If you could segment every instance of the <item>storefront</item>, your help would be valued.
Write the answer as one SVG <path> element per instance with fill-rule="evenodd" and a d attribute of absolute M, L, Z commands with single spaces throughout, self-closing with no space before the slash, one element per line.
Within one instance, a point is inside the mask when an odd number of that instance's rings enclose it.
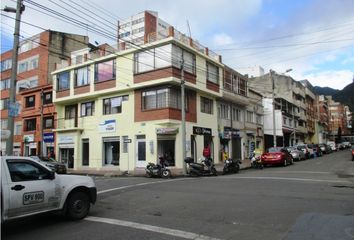
<path fill-rule="evenodd" d="M 45 133 L 43 134 L 44 150 L 44 155 L 46 156 L 50 154 L 51 154 L 52 157 L 55 150 L 54 149 L 54 142 L 55 140 L 54 133 Z"/>
<path fill-rule="evenodd" d="M 195 146 L 191 149 L 198 149 L 198 148 L 197 144 L 202 142 L 202 147 L 204 148 L 209 146 L 211 151 L 211 157 L 215 163 L 215 157 L 217 157 L 214 150 L 215 150 L 213 138 L 212 134 L 212 130 L 211 128 L 207 128 L 195 126 L 193 126 L 193 133 L 194 137 L 192 137 L 192 147 L 193 145 Z M 202 157 L 202 152 L 199 154 L 195 151 L 191 153 L 195 156 L 194 159 L 198 159 L 198 158 Z M 200 140 L 200 137 L 202 137 L 202 140 Z"/>
<path fill-rule="evenodd" d="M 74 136 L 70 135 L 69 135 L 58 136 L 59 159 L 59 161 L 67 165 L 68 168 L 74 168 L 74 151 L 75 147 L 74 140 Z"/>
<path fill-rule="evenodd" d="M 28 135 L 24 135 L 23 139 L 24 143 L 24 156 L 33 156 L 37 155 L 37 144 L 34 140 L 34 134 L 30 134 Z"/>
<path fill-rule="evenodd" d="M 178 128 L 158 128 L 156 129 L 157 139 L 157 153 L 159 157 L 164 157 L 166 161 L 167 160 L 169 165 L 172 166 L 176 166 L 175 155 L 176 149 L 175 145 L 176 141 L 176 135 L 178 132 Z"/>

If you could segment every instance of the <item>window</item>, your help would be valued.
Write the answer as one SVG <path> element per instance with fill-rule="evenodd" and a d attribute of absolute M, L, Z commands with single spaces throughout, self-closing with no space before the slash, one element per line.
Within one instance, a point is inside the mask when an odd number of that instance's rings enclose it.
<path fill-rule="evenodd" d="M 81 116 L 93 116 L 94 114 L 94 101 L 90 102 L 82 103 L 81 105 Z"/>
<path fill-rule="evenodd" d="M 1 125 L 1 129 L 7 129 L 8 127 L 8 119 L 1 119 L 1 123 L 0 121 Z"/>
<path fill-rule="evenodd" d="M 67 105 L 69 106 L 65 106 L 65 119 L 72 119 L 76 118 L 77 112 L 77 105 Z"/>
<path fill-rule="evenodd" d="M 213 100 L 209 99 L 210 98 L 201 97 L 201 112 L 209 114 L 213 114 Z"/>
<path fill-rule="evenodd" d="M 0 110 L 4 110 L 8 109 L 10 100 L 9 98 L 4 98 L 6 99 L 1 99 L 0 102 Z"/>
<path fill-rule="evenodd" d="M 141 52 L 135 53 L 134 57 L 135 59 L 135 73 L 139 73 L 161 68 L 171 66 L 172 52 L 172 46 L 173 45 L 169 44 L 160 47 L 147 50 Z"/>
<path fill-rule="evenodd" d="M 70 72 L 68 71 L 66 72 L 58 73 L 57 76 L 57 90 L 60 91 L 69 89 L 70 85 Z"/>
<path fill-rule="evenodd" d="M 232 112 L 233 116 L 233 120 L 240 121 L 242 120 L 242 110 L 241 110 L 237 108 L 233 108 L 233 114 Z"/>
<path fill-rule="evenodd" d="M 35 76 L 28 79 L 25 79 L 17 82 L 17 87 L 16 85 L 17 94 L 20 91 L 29 89 L 34 88 L 38 86 L 38 76 Z"/>
<path fill-rule="evenodd" d="M 116 63 L 115 59 L 113 60 L 111 60 L 95 64 L 95 82 L 99 82 L 109 80 L 115 79 L 116 77 Z"/>
<path fill-rule="evenodd" d="M 10 88 L 10 79 L 4 79 L 6 80 L 1 80 L 0 90 L 5 90 Z"/>
<path fill-rule="evenodd" d="M 43 128 L 46 129 L 50 129 L 54 128 L 54 117 L 52 116 L 48 116 L 50 117 L 44 117 L 43 120 Z"/>
<path fill-rule="evenodd" d="M 222 119 L 229 119 L 229 105 L 227 104 L 220 104 L 219 109 L 219 118 Z"/>
<path fill-rule="evenodd" d="M 36 56 L 34 57 L 33 57 L 23 60 L 18 63 L 18 71 L 19 73 L 32 70 L 38 68 L 38 64 L 39 58 L 40 57 Z"/>
<path fill-rule="evenodd" d="M 111 137 L 107 138 L 103 138 L 104 156 L 104 165 L 114 165 L 118 166 L 119 165 L 120 153 L 120 144 L 119 137 Z"/>
<path fill-rule="evenodd" d="M 46 104 L 51 104 L 52 102 L 52 92 L 47 92 L 43 94 L 43 102 L 44 106 Z"/>
<path fill-rule="evenodd" d="M 27 108 L 34 107 L 35 105 L 35 95 L 33 95 L 31 96 L 25 97 L 25 107 Z"/>
<path fill-rule="evenodd" d="M 22 53 L 33 49 L 39 46 L 40 42 L 40 38 L 39 37 L 35 37 L 37 38 L 30 39 L 26 41 L 20 43 L 19 52 L 20 53 Z"/>
<path fill-rule="evenodd" d="M 250 123 L 254 122 L 253 119 L 253 112 L 249 111 L 247 111 L 247 113 L 246 118 L 247 122 L 252 122 Z"/>
<path fill-rule="evenodd" d="M 25 125 L 25 131 L 35 131 L 36 129 L 36 118 L 32 119 L 28 119 L 24 121 Z"/>
<path fill-rule="evenodd" d="M 12 59 L 8 59 L 1 61 L 1 71 L 4 71 L 12 68 Z"/>
<path fill-rule="evenodd" d="M 241 96 L 246 96 L 247 94 L 247 82 L 243 79 L 239 79 L 238 84 L 239 82 L 238 90 L 238 94 L 243 95 Z"/>
<path fill-rule="evenodd" d="M 89 139 L 82 139 L 82 166 L 89 166 Z"/>
<path fill-rule="evenodd" d="M 12 182 L 29 181 L 42 180 L 46 179 L 50 179 L 50 175 L 48 170 L 46 170 L 42 167 L 34 163 L 30 162 L 15 161 L 17 160 L 13 161 L 8 161 L 7 163 L 9 170 Z"/>
<path fill-rule="evenodd" d="M 196 68 L 196 62 L 195 55 L 181 48 L 174 45 L 173 46 L 172 62 L 174 67 L 179 68 L 181 67 L 181 61 L 183 58 L 184 64 L 184 70 L 190 73 L 195 74 Z"/>
<path fill-rule="evenodd" d="M 260 125 L 264 124 L 263 123 L 263 119 L 262 115 L 258 114 L 256 116 L 256 123 Z"/>
<path fill-rule="evenodd" d="M 286 125 L 287 125 L 287 118 L 285 117 L 283 117 L 283 124 Z"/>
<path fill-rule="evenodd" d="M 142 110 L 147 110 L 165 108 L 170 108 L 181 109 L 181 94 L 179 90 L 172 88 L 170 88 L 166 87 L 168 88 L 156 89 L 142 92 Z M 188 110 L 188 97 L 186 94 L 185 102 L 186 110 Z"/>
<path fill-rule="evenodd" d="M 130 143 L 125 142 L 130 138 L 128 136 L 124 136 L 122 137 L 123 139 L 123 150 L 122 148 L 123 153 L 128 153 L 128 144 Z"/>
<path fill-rule="evenodd" d="M 80 68 L 75 70 L 75 86 L 80 86 L 89 85 L 90 81 L 89 77 L 90 77 L 89 71 L 89 67 L 87 65 L 86 67 Z"/>
<path fill-rule="evenodd" d="M 22 135 L 22 122 L 15 122 L 14 135 Z"/>
<path fill-rule="evenodd" d="M 207 81 L 209 81 L 216 84 L 219 84 L 219 67 L 215 65 L 208 62 L 207 63 L 206 65 L 207 69 Z"/>
<path fill-rule="evenodd" d="M 103 114 L 105 115 L 110 114 L 121 113 L 122 109 L 122 105 L 121 107 L 122 101 L 127 101 L 128 99 L 128 95 L 124 95 L 124 96 L 115 97 L 104 99 L 103 100 Z"/>

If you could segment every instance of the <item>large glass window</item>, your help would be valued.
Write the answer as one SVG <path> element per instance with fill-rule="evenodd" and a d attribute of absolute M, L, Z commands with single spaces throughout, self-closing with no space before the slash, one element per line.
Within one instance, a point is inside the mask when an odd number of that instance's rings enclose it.
<path fill-rule="evenodd" d="M 25 120 L 25 131 L 32 131 L 36 130 L 36 118 L 32 119 L 29 119 Z"/>
<path fill-rule="evenodd" d="M 11 59 L 6 59 L 2 61 L 1 62 L 1 71 L 4 71 L 12 68 L 12 59 L 10 58 Z"/>
<path fill-rule="evenodd" d="M 174 45 L 173 46 L 173 52 L 172 56 L 173 56 L 172 60 L 173 64 L 176 68 L 180 68 L 181 66 L 181 61 L 183 58 L 184 64 L 184 70 L 193 74 L 195 74 L 196 66 L 196 64 L 195 55 L 181 48 Z"/>
<path fill-rule="evenodd" d="M 114 165 L 118 166 L 119 165 L 120 151 L 120 144 L 119 137 L 111 137 L 107 138 L 103 138 L 104 156 L 104 165 Z"/>
<path fill-rule="evenodd" d="M 70 72 L 68 71 L 66 72 L 58 73 L 57 76 L 57 89 L 58 91 L 65 90 L 69 89 L 70 85 Z"/>
<path fill-rule="evenodd" d="M 65 106 L 65 119 L 74 119 L 76 117 L 77 113 L 77 105 L 68 105 L 70 106 Z"/>
<path fill-rule="evenodd" d="M 103 113 L 104 115 L 111 114 L 121 113 L 122 111 L 122 101 L 124 100 L 124 96 L 118 96 L 120 97 L 115 97 L 104 99 L 103 100 Z"/>
<path fill-rule="evenodd" d="M 36 106 L 35 105 L 35 95 L 31 95 L 33 96 L 29 96 L 25 98 L 25 107 L 27 108 Z"/>
<path fill-rule="evenodd" d="M 36 57 L 33 57 L 23 60 L 18 63 L 18 71 L 19 73 L 32 70 L 38 68 L 39 57 L 38 56 L 34 56 Z"/>
<path fill-rule="evenodd" d="M 90 82 L 89 75 L 89 68 L 87 65 L 86 67 L 80 68 L 75 70 L 75 86 L 81 86 L 88 85 Z"/>
<path fill-rule="evenodd" d="M 108 61 L 97 63 L 95 65 L 95 82 L 99 82 L 109 80 L 115 79 L 116 77 L 116 61 L 114 60 L 110 60 Z"/>
<path fill-rule="evenodd" d="M 10 79 L 3 79 L 5 80 L 1 80 L 0 89 L 1 90 L 9 89 L 10 87 Z"/>
<path fill-rule="evenodd" d="M 50 129 L 54 128 L 54 117 L 52 116 L 48 116 L 50 117 L 44 117 L 43 120 L 43 128 L 46 129 Z"/>
<path fill-rule="evenodd" d="M 208 62 L 207 63 L 206 65 L 207 69 L 207 80 L 216 84 L 219 84 L 219 67 L 215 65 Z"/>
<path fill-rule="evenodd" d="M 82 139 L 82 165 L 85 166 L 89 166 L 89 139 Z"/>
<path fill-rule="evenodd" d="M 1 99 L 0 102 L 0 110 L 4 110 L 8 109 L 10 100 L 9 98 L 4 98 L 6 99 Z"/>
<path fill-rule="evenodd" d="M 90 102 L 82 103 L 81 106 L 81 116 L 93 116 L 94 114 L 94 103 L 96 102 L 92 101 Z"/>
<path fill-rule="evenodd" d="M 164 108 L 170 108 L 181 109 L 181 94 L 179 90 L 172 88 L 163 88 L 161 89 L 155 89 L 147 91 L 143 91 L 142 94 L 142 110 L 146 110 Z M 188 110 L 188 95 L 186 95 L 185 102 L 186 110 Z"/>
<path fill-rule="evenodd" d="M 201 98 L 201 112 L 209 114 L 213 114 L 213 100 L 208 98 L 202 97 Z"/>
<path fill-rule="evenodd" d="M 253 122 L 253 112 L 249 111 L 247 111 L 247 113 L 246 118 L 247 122 Z"/>

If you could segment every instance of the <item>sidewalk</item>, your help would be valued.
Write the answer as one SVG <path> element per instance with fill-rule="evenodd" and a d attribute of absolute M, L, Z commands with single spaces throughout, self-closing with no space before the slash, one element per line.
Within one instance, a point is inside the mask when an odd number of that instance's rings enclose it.
<path fill-rule="evenodd" d="M 125 171 L 115 170 L 111 169 L 107 170 L 99 169 L 77 169 L 79 170 L 68 169 L 68 174 L 86 175 L 93 176 L 98 176 L 115 177 L 119 177 L 140 176 L 145 176 L 145 168 L 138 168 L 134 170 L 129 172 L 129 174 Z M 251 162 L 249 159 L 245 159 L 240 166 L 241 171 L 242 169 L 247 169 L 251 167 Z M 174 177 L 178 177 L 183 175 L 182 170 L 183 169 L 172 169 L 171 172 Z M 222 173 L 224 164 L 225 163 L 219 163 L 215 164 L 215 167 L 218 173 Z"/>

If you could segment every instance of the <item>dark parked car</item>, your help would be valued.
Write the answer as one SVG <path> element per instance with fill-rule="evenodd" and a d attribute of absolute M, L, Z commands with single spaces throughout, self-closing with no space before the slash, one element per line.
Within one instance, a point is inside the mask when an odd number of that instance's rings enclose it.
<path fill-rule="evenodd" d="M 331 153 L 332 151 L 331 147 L 329 145 L 325 144 L 321 143 L 323 144 L 319 144 L 320 150 L 321 148 L 322 153 L 327 154 Z"/>
<path fill-rule="evenodd" d="M 267 150 L 267 151 L 261 155 L 261 159 L 263 164 L 266 165 L 281 165 L 285 166 L 293 164 L 293 158 L 291 154 L 285 149 L 287 148 L 277 147 L 273 147 L 268 149 Z"/>
<path fill-rule="evenodd" d="M 59 174 L 66 174 L 67 172 L 67 168 L 65 164 L 57 161 L 55 159 L 47 157 L 39 156 L 29 156 L 33 159 L 40 162 L 45 164 L 48 167 L 54 171 Z"/>

